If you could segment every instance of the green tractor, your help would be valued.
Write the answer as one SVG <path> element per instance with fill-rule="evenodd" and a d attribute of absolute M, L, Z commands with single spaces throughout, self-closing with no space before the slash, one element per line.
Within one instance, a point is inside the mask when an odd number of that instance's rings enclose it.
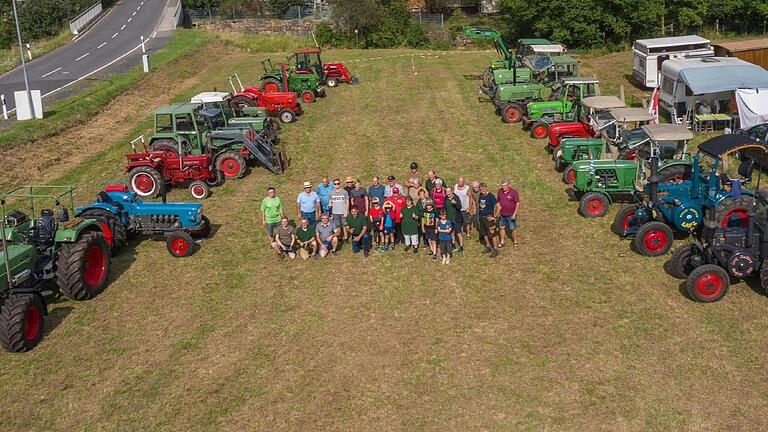
<path fill-rule="evenodd" d="M 326 93 L 324 86 L 320 85 L 321 77 L 310 70 L 297 70 L 294 68 L 289 68 L 286 63 L 273 64 L 271 59 L 267 59 L 261 62 L 264 69 L 264 73 L 260 78 L 260 90 L 264 93 L 287 92 L 293 92 L 300 96 L 301 100 L 306 103 L 311 103 L 315 101 L 317 97 L 324 97 Z"/>
<path fill-rule="evenodd" d="M 85 300 L 93 298 L 104 290 L 107 284 L 110 262 L 110 247 L 99 223 L 94 220 L 70 216 L 69 211 L 74 209 L 72 196 L 74 188 L 70 186 L 30 185 L 16 188 L 0 196 L 0 261 L 0 344 L 8 352 L 23 352 L 33 349 L 42 338 L 47 307 L 46 297 L 55 292 L 48 290 L 48 282 L 53 282 L 59 293 L 70 299 Z M 53 204 L 52 208 L 42 208 L 36 218 L 35 204 L 41 201 Z M 68 201 L 69 208 L 62 206 L 62 201 Z"/>
<path fill-rule="evenodd" d="M 605 216 L 613 202 L 621 200 L 629 201 L 633 199 L 636 192 L 642 192 L 652 172 L 656 173 L 658 182 L 662 183 L 682 181 L 690 177 L 692 170 L 692 162 L 687 150 L 687 142 L 693 138 L 692 132 L 682 125 L 662 124 L 651 124 L 640 127 L 647 138 L 636 144 L 637 154 L 635 160 L 612 159 L 590 160 L 579 160 L 572 163 L 575 176 L 573 193 L 580 203 L 579 209 L 582 216 L 592 218 Z M 658 164 L 652 168 L 651 163 Z"/>
<path fill-rule="evenodd" d="M 598 133 L 600 137 L 575 138 L 565 138 L 561 140 L 559 145 L 552 153 L 552 157 L 556 171 L 563 173 L 563 182 L 567 184 L 573 184 L 575 180 L 575 172 L 572 165 L 575 161 L 594 159 L 615 159 L 630 160 L 636 158 L 638 146 L 648 141 L 647 135 L 642 131 L 641 126 L 650 122 L 654 117 L 643 108 L 612 108 L 608 111 L 598 110 L 594 98 L 587 98 L 583 103 L 585 108 L 590 110 L 589 121 L 593 130 Z"/>
<path fill-rule="evenodd" d="M 165 151 L 173 158 L 183 155 L 197 155 L 210 154 L 214 161 L 214 165 L 228 180 L 243 177 L 248 160 L 253 160 L 276 173 L 274 155 L 278 153 L 274 151 L 275 144 L 266 140 L 247 125 L 228 125 L 221 109 L 215 108 L 207 108 L 201 103 L 177 103 L 158 108 L 154 114 L 154 133 L 149 142 L 149 146 L 152 151 Z"/>
<path fill-rule="evenodd" d="M 220 109 L 224 118 L 226 127 L 235 127 L 239 128 L 250 127 L 257 133 L 261 134 L 263 138 L 275 142 L 280 131 L 280 121 L 269 116 L 266 108 L 245 106 L 241 107 L 231 103 L 232 97 L 231 93 L 214 91 L 212 92 L 202 92 L 191 98 L 190 102 L 193 103 L 203 104 L 204 108 L 209 108 Z"/>
<path fill-rule="evenodd" d="M 578 120 L 581 103 L 584 99 L 600 95 L 599 81 L 595 78 L 570 77 L 561 79 L 554 87 L 548 100 L 528 103 L 525 109 L 526 115 L 523 121 L 523 130 L 530 130 L 531 137 L 535 139 L 542 139 L 547 138 L 550 123 L 571 122 Z M 513 106 L 506 109 L 518 109 L 518 106 Z"/>

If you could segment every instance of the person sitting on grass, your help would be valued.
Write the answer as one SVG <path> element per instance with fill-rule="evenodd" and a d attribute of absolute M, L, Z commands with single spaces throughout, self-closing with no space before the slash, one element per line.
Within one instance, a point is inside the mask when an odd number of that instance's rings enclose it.
<path fill-rule="evenodd" d="M 413 204 L 413 200 L 410 196 L 406 198 L 406 206 L 401 211 L 402 220 L 401 224 L 401 228 L 404 239 L 405 249 L 406 253 L 412 246 L 414 254 L 418 253 L 419 243 L 419 223 L 420 215 L 417 209 Z"/>
<path fill-rule="evenodd" d="M 350 208 L 350 215 L 348 215 L 346 228 L 349 234 L 349 237 L 351 241 L 352 252 L 356 254 L 362 249 L 365 257 L 368 257 L 370 252 L 370 237 L 367 224 L 366 217 L 360 213 L 360 211 L 357 205 L 352 205 Z"/>
<path fill-rule="evenodd" d="M 371 197 L 371 207 L 369 211 L 369 216 L 368 216 L 373 235 L 373 241 L 376 245 L 376 252 L 381 252 L 384 242 L 381 227 L 381 223 L 383 215 L 383 209 L 380 205 L 380 199 L 377 197 Z"/>
<path fill-rule="evenodd" d="M 442 210 L 436 223 L 436 228 L 439 244 L 439 248 L 442 261 L 442 264 L 449 264 L 452 254 L 453 232 L 453 224 L 448 220 L 447 215 L 445 210 Z"/>
<path fill-rule="evenodd" d="M 437 235 L 435 230 L 436 220 L 436 212 L 434 207 L 434 203 L 430 200 L 426 200 L 424 203 L 425 208 L 421 216 L 421 228 L 430 250 L 429 255 L 431 255 L 433 259 L 437 259 Z"/>
<path fill-rule="evenodd" d="M 386 252 L 390 250 L 395 250 L 395 246 L 394 242 L 395 238 L 394 233 L 395 227 L 396 209 L 394 204 L 390 201 L 385 201 L 383 211 L 382 219 L 380 223 L 380 229 L 383 234 L 383 246 L 382 251 Z"/>
<path fill-rule="evenodd" d="M 316 235 L 316 240 L 319 247 L 319 253 L 320 257 L 325 257 L 330 253 L 335 256 L 337 253 L 339 230 L 326 212 L 321 217 L 320 223 L 316 225 L 315 229 Z"/>
<path fill-rule="evenodd" d="M 296 239 L 294 227 L 289 225 L 289 221 L 287 217 L 282 217 L 280 226 L 275 229 L 274 240 L 271 247 L 277 252 L 280 259 L 283 259 L 286 254 L 292 259 L 296 257 L 294 250 Z"/>
<path fill-rule="evenodd" d="M 313 258 L 317 258 L 316 251 L 317 253 L 317 244 L 315 231 L 313 226 L 311 226 L 307 217 L 303 217 L 301 220 L 300 226 L 296 231 L 296 236 L 299 256 L 303 259 Z"/>

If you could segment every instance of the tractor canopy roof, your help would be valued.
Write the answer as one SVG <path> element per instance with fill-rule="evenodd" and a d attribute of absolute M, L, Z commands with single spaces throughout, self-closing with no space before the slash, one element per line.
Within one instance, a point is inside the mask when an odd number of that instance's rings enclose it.
<path fill-rule="evenodd" d="M 207 103 L 222 102 L 226 100 L 231 96 L 230 93 L 224 92 L 202 92 L 191 98 L 190 103 Z"/>
<path fill-rule="evenodd" d="M 319 53 L 321 52 L 319 48 L 310 48 L 306 49 L 298 50 L 294 51 L 294 54 L 300 55 L 305 54 Z"/>
<path fill-rule="evenodd" d="M 591 77 L 568 77 L 560 79 L 563 84 L 593 84 L 600 83 L 598 79 Z M 623 103 L 619 106 L 624 106 Z M 602 98 L 598 96 L 597 98 Z"/>
<path fill-rule="evenodd" d="M 650 139 L 654 141 L 670 141 L 689 140 L 693 139 L 693 133 L 684 126 L 673 124 L 651 124 L 642 126 L 642 130 L 646 132 Z"/>
<path fill-rule="evenodd" d="M 192 112 L 198 108 L 201 105 L 197 103 L 174 103 L 176 104 L 165 105 L 158 108 L 155 112 L 155 114 L 180 114 Z"/>
<path fill-rule="evenodd" d="M 523 39 L 518 39 L 518 44 L 529 45 L 548 45 L 552 43 L 549 40 L 541 38 L 521 38 Z"/>
<path fill-rule="evenodd" d="M 550 53 L 548 54 L 557 53 L 561 53 L 565 52 L 565 48 L 559 44 L 536 44 L 531 46 L 531 50 L 535 53 L 539 54 L 540 53 Z"/>
<path fill-rule="evenodd" d="M 625 108 L 627 107 L 620 107 L 611 109 L 611 115 L 619 122 L 636 122 L 651 121 L 654 117 L 647 111 L 645 109 L 633 107 Z"/>
<path fill-rule="evenodd" d="M 700 144 L 698 148 L 700 152 L 705 153 L 715 158 L 719 158 L 735 152 L 747 150 L 751 157 L 764 159 L 764 156 L 768 149 L 765 145 L 754 140 L 744 135 L 736 134 L 725 134 L 710 139 Z"/>
<path fill-rule="evenodd" d="M 623 108 L 626 104 L 618 98 L 614 96 L 592 96 L 590 97 L 584 98 L 583 102 L 584 106 L 591 109 L 604 110 L 612 109 L 617 108 Z"/>

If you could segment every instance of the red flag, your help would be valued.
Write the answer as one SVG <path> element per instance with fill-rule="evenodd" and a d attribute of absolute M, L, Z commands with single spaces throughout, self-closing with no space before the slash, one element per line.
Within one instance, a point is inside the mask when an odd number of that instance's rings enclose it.
<path fill-rule="evenodd" d="M 648 110 L 649 114 L 653 116 L 652 124 L 658 124 L 659 114 L 658 109 L 659 111 L 659 87 L 655 87 L 651 97 L 651 99 Z"/>

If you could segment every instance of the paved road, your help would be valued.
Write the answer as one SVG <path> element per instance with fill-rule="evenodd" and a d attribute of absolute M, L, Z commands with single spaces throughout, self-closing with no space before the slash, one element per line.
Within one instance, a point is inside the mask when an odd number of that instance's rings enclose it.
<path fill-rule="evenodd" d="M 100 68 L 115 61 L 115 62 L 103 70 L 112 70 L 129 61 L 134 64 L 140 61 L 141 48 L 120 60 L 116 60 L 139 45 L 141 35 L 146 39 L 156 36 L 146 48 L 156 48 L 167 39 L 168 34 L 159 35 L 155 33 L 166 5 L 166 0 L 122 0 L 117 4 L 89 30 L 76 40 L 27 64 L 28 76 L 31 90 L 40 90 L 43 96 L 54 93 L 59 89 Z M 22 71 L 20 67 L 0 77 L 0 94 L 5 94 L 8 110 L 15 108 L 13 92 L 25 89 Z M 43 97 L 44 107 L 49 99 Z"/>

